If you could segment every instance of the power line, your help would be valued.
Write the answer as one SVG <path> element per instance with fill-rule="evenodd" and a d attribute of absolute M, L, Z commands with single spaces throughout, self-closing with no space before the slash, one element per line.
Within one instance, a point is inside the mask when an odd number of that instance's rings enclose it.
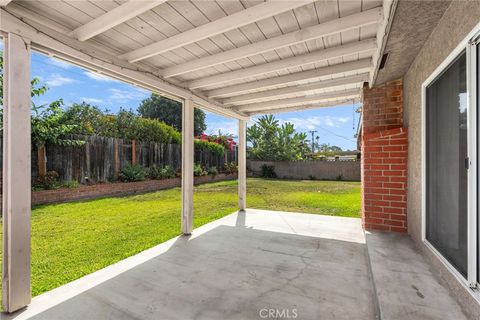
<path fill-rule="evenodd" d="M 315 125 L 315 127 L 324 131 L 330 134 L 348 141 L 356 143 L 356 140 L 342 135 L 340 135 L 325 128 L 319 125 Z M 298 113 L 300 113 L 300 111 L 294 111 L 293 113 L 297 115 L 300 118 L 306 121 L 307 121 L 307 119 Z"/>

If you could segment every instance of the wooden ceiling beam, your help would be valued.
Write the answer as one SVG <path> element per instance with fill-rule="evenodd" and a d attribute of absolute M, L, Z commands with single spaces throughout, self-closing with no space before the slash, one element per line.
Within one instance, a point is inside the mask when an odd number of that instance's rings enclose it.
<path fill-rule="evenodd" d="M 271 0 L 246 9 L 213 21 L 181 33 L 138 49 L 131 51 L 119 56 L 119 58 L 134 62 L 146 59 L 153 56 L 182 47 L 187 45 L 249 24 L 305 5 L 314 1 L 312 0 L 299 0 L 293 1 Z"/>

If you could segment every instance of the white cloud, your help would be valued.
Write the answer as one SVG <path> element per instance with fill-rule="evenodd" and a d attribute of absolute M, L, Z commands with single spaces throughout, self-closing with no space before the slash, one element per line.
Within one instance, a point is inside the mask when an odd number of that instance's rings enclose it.
<path fill-rule="evenodd" d="M 85 75 L 91 79 L 102 82 L 121 82 L 117 80 L 107 76 L 97 73 L 89 71 L 85 71 L 84 74 Z"/>
<path fill-rule="evenodd" d="M 290 122 L 290 123 L 294 124 L 295 128 L 299 130 L 313 130 L 320 126 L 324 126 L 332 128 L 337 128 L 351 120 L 351 118 L 347 117 L 325 116 L 312 116 L 314 117 L 302 118 L 298 117 L 286 118 L 279 118 L 280 123 Z"/>
<path fill-rule="evenodd" d="M 55 58 L 49 58 L 48 61 L 48 63 L 57 67 L 64 69 L 68 69 L 72 68 L 73 65 L 69 63 L 63 61 Z"/>
<path fill-rule="evenodd" d="M 51 74 L 46 80 L 47 85 L 51 87 L 57 87 L 62 86 L 67 84 L 71 84 L 77 82 L 77 80 L 63 76 L 59 74 Z"/>
<path fill-rule="evenodd" d="M 218 134 L 219 129 L 223 134 L 231 134 L 236 137 L 237 135 L 238 137 L 238 122 L 234 120 L 231 121 L 223 121 L 207 122 L 207 134 Z"/>
<path fill-rule="evenodd" d="M 102 99 L 92 98 L 85 97 L 81 98 L 81 100 L 87 103 L 95 104 L 99 104 L 103 103 L 103 100 Z"/>
<path fill-rule="evenodd" d="M 111 88 L 108 90 L 110 93 L 110 97 L 109 95 L 108 100 L 111 102 L 116 101 L 114 102 L 129 100 L 145 99 L 149 96 L 149 92 L 140 88 L 133 88 L 130 90 L 124 90 L 115 88 Z"/>

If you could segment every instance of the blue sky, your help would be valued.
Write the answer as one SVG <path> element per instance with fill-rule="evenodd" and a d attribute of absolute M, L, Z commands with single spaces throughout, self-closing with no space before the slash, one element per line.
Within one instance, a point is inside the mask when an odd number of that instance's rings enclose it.
<path fill-rule="evenodd" d="M 148 91 L 83 69 L 56 59 L 33 52 L 32 57 L 31 73 L 32 77 L 39 77 L 42 83 L 46 83 L 50 89 L 46 94 L 34 101 L 40 105 L 62 97 L 67 107 L 71 103 L 84 101 L 103 109 L 107 109 L 112 112 L 116 112 L 121 108 L 136 110 L 140 102 L 151 94 Z M 282 122 L 292 122 L 297 130 L 305 132 L 312 130 L 317 130 L 316 135 L 320 136 L 320 143 L 326 143 L 339 146 L 345 149 L 356 149 L 356 141 L 354 137 L 353 121 L 357 127 L 358 113 L 353 120 L 352 106 L 348 107 L 334 107 L 298 112 L 282 113 L 275 116 Z M 219 129 L 225 133 L 237 134 L 237 121 L 207 112 L 206 122 L 207 126 L 206 134 L 216 133 Z M 257 117 L 252 117 L 251 124 Z"/>

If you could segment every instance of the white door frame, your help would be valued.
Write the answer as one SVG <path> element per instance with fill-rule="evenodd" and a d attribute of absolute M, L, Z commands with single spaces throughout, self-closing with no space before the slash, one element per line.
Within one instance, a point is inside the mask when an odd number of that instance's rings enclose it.
<path fill-rule="evenodd" d="M 421 139 L 422 147 L 422 167 L 422 240 L 425 244 L 438 258 L 447 268 L 462 284 L 471 288 L 476 288 L 478 283 L 477 274 L 477 200 L 478 198 L 477 189 L 477 114 L 476 110 L 477 104 L 477 78 L 476 69 L 477 65 L 476 60 L 477 56 L 475 39 L 478 39 L 480 35 L 480 22 L 461 42 L 424 82 L 421 87 L 422 101 L 422 110 L 421 114 L 422 118 L 422 135 Z M 466 278 L 446 259 L 443 256 L 426 238 L 426 196 L 427 192 L 426 185 L 426 88 L 464 51 L 466 52 L 467 66 L 467 105 L 468 127 L 468 156 L 469 160 L 468 183 L 468 215 L 467 222 L 468 238 L 467 242 L 468 260 L 468 269 Z"/>

